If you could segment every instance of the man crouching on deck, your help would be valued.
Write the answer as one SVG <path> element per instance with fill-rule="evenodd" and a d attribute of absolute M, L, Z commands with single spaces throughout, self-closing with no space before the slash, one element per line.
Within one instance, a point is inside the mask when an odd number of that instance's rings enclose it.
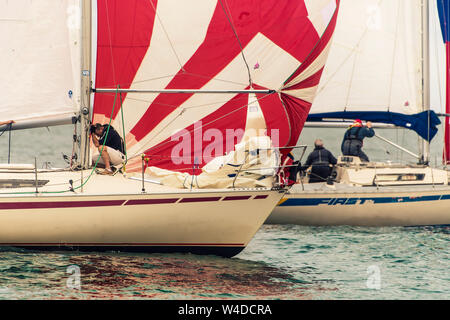
<path fill-rule="evenodd" d="M 92 160 L 94 164 L 101 153 L 101 158 L 98 162 L 105 165 L 105 171 L 101 172 L 103 174 L 107 174 L 111 175 L 115 172 L 111 169 L 111 165 L 115 166 L 121 164 L 125 160 L 124 151 L 124 145 L 123 140 L 114 128 L 111 125 L 108 132 L 108 124 L 102 125 L 98 123 L 91 126 L 90 130 L 92 137 L 93 144 L 96 148 L 92 155 Z"/>

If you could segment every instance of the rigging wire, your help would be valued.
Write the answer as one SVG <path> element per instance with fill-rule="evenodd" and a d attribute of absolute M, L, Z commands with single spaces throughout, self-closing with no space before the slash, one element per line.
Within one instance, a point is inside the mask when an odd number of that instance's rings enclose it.
<path fill-rule="evenodd" d="M 336 75 L 346 63 L 352 56 L 356 55 L 357 51 L 357 48 L 359 48 L 368 31 L 369 27 L 370 26 L 366 25 L 361 36 L 358 40 L 356 44 L 351 50 L 348 55 L 344 58 L 342 62 L 336 69 L 328 78 L 326 82 L 322 85 L 324 86 L 319 87 L 317 91 L 317 95 L 319 95 L 327 85 Z M 356 62 L 356 58 L 355 56 L 354 64 L 352 70 L 352 74 L 351 78 L 350 82 L 353 79 L 354 69 Z M 379 7 L 383 1 L 379 0 L 376 6 Z M 350 84 L 348 94 L 349 96 L 349 94 L 351 87 L 351 82 Z M 346 104 L 344 111 L 346 111 L 347 106 Z M 347 97 L 347 102 L 348 100 L 348 96 Z"/>
<path fill-rule="evenodd" d="M 396 144 L 399 144 L 399 128 L 395 128 L 396 138 Z M 400 156 L 400 150 L 398 149 L 396 149 L 396 158 L 398 162 L 400 159 L 399 160 Z"/>
<path fill-rule="evenodd" d="M 429 76 L 430 69 L 430 65 L 429 58 L 430 60 L 429 48 L 429 11 L 428 2 L 423 2 L 421 6 L 426 6 L 428 12 L 425 13 L 427 25 L 426 26 L 422 25 L 422 40 L 424 39 L 424 34 L 423 30 L 426 30 L 428 33 L 426 36 L 427 41 L 426 42 L 427 47 L 422 49 L 422 62 L 423 68 L 424 70 L 427 63 L 427 68 L 428 78 L 427 76 L 428 83 L 425 83 L 424 79 L 422 80 L 423 92 L 422 94 L 423 98 L 422 104 L 425 109 L 426 107 L 427 115 L 427 146 L 428 150 L 425 149 L 425 145 L 422 146 L 423 150 L 422 158 L 428 166 L 430 159 L 430 129 L 431 125 L 430 112 L 430 74 Z M 428 61 L 424 61 L 425 52 L 427 56 Z M 424 101 L 426 96 L 427 96 L 428 101 Z M 422 48 L 425 41 L 423 40 L 422 41 Z M 425 90 L 429 91 L 425 96 Z M 425 152 L 429 153 L 426 156 Z M 422 24 L 424 19 L 422 17 Z M 429 105 L 425 105 L 426 102 Z M 425 86 L 429 87 L 426 89 Z M 427 156 L 427 159 L 424 157 Z"/>
<path fill-rule="evenodd" d="M 442 28 L 444 33 L 443 37 L 444 43 L 448 38 L 449 36 L 447 32 L 448 30 L 448 26 L 447 17 L 450 16 L 450 11 L 449 13 L 448 11 L 443 13 L 443 21 L 444 27 Z M 443 147 L 444 145 L 443 152 L 443 156 L 444 166 L 447 166 L 449 159 L 447 159 L 447 149 L 446 132 L 444 132 L 443 141 L 444 139 Z M 449 121 L 448 117 L 445 117 L 443 127 L 444 125 L 444 131 L 448 131 L 448 125 L 447 125 Z M 446 55 L 446 67 L 450 67 L 450 56 L 447 52 Z M 450 6 L 445 6 L 444 0 L 440 0 L 440 3 L 443 10 L 448 9 L 450 9 Z M 442 102 L 442 95 L 440 90 L 440 86 L 439 87 L 439 91 Z M 446 70 L 447 74 L 450 70 Z M 437 49 L 436 51 L 436 56 L 437 54 Z M 447 134 L 450 134 L 450 133 L 447 132 Z M 439 59 L 436 60 L 439 61 Z"/>
<path fill-rule="evenodd" d="M 219 0 L 219 1 L 224 12 L 229 23 L 230 23 L 231 27 L 239 45 L 241 52 L 241 54 L 247 69 L 249 80 L 249 85 L 251 89 L 253 86 L 253 82 L 251 76 L 250 68 L 248 64 L 244 54 L 243 47 L 240 40 L 230 16 L 229 16 L 227 11 L 224 6 L 222 0 Z M 224 0 L 227 8 L 229 12 L 229 8 L 227 3 L 226 0 Z"/>
<path fill-rule="evenodd" d="M 441 84 L 443 81 L 441 77 L 440 71 L 442 67 L 440 65 L 441 62 L 439 58 L 439 54 L 437 49 L 438 45 L 437 46 L 438 41 L 435 41 L 436 45 L 436 48 L 434 48 L 435 58 L 436 63 L 435 64 L 437 81 L 438 85 L 438 90 L 440 106 L 441 113 L 445 113 L 445 101 L 442 92 Z M 445 141 L 445 133 L 443 136 L 443 164 L 446 165 L 448 160 L 447 157 L 447 147 Z M 433 25 L 434 27 L 433 34 L 437 35 L 441 32 L 438 28 L 438 23 L 435 22 Z M 441 122 L 441 126 L 444 130 L 445 132 L 445 126 L 446 120 L 444 117 L 444 121 Z M 446 26 L 446 16 L 444 16 L 444 25 Z M 447 29 L 445 26 L 444 31 L 445 35 L 447 31 Z"/>
<path fill-rule="evenodd" d="M 85 181 L 79 186 L 75 187 L 74 186 L 72 190 L 50 191 L 42 191 L 39 193 L 46 194 L 61 194 L 65 193 L 72 192 L 75 190 L 79 189 L 86 185 L 95 171 L 97 167 L 104 149 L 111 125 L 112 120 L 112 116 L 114 112 L 118 93 L 117 89 L 112 109 L 111 114 L 106 133 L 105 138 L 98 156 L 96 161 L 89 175 Z M 6 194 L 18 195 L 19 194 L 36 194 L 36 191 L 28 192 L 12 192 L 0 193 L 1 194 L 5 195 Z M 75 180 L 78 181 L 80 180 Z"/>
<path fill-rule="evenodd" d="M 185 72 L 185 70 L 182 63 L 180 58 L 176 51 L 174 46 L 162 21 L 154 5 L 152 0 L 148 0 L 150 3 L 161 26 L 166 37 L 169 42 L 170 45 L 174 54 L 175 55 L 181 70 L 184 72 Z"/>
<path fill-rule="evenodd" d="M 8 132 L 9 130 L 8 135 L 9 139 L 8 148 L 8 164 L 10 163 L 11 147 L 11 135 L 12 129 L 11 131 L 12 125 L 12 123 L 9 123 L 8 128 Z"/>
<path fill-rule="evenodd" d="M 215 81 L 227 83 L 234 84 L 242 86 L 248 86 L 246 85 L 248 84 L 235 81 L 222 79 L 218 78 L 212 78 L 209 76 L 207 76 L 190 72 L 184 72 L 184 75 L 206 79 L 210 81 Z M 172 78 L 176 76 L 176 74 L 170 74 L 170 75 L 151 78 L 130 82 L 132 83 L 122 83 L 123 86 L 131 86 L 132 84 L 136 84 L 149 82 L 168 78 Z"/>
<path fill-rule="evenodd" d="M 397 7 L 396 22 L 397 20 L 395 34 L 395 38 L 393 50 L 393 57 L 395 57 L 396 56 L 397 48 L 399 37 L 400 15 L 400 11 L 401 13 L 400 7 L 401 3 L 399 2 Z M 389 99 L 387 112 L 390 112 L 390 108 L 392 101 L 392 91 L 394 74 L 394 70 L 396 63 L 395 64 L 395 59 L 392 59 L 391 72 L 389 91 L 388 99 Z M 401 11 L 404 12 L 405 10 Z"/>
<path fill-rule="evenodd" d="M 176 76 L 175 74 L 168 74 L 170 75 L 156 77 L 152 78 L 145 79 L 136 81 L 133 80 L 132 82 L 128 83 L 122 83 L 123 86 L 130 86 L 134 84 L 137 84 L 149 82 L 153 81 L 160 80 L 168 78 L 172 78 Z"/>
<path fill-rule="evenodd" d="M 190 75 L 196 77 L 206 79 L 213 81 L 215 81 L 227 83 L 233 84 L 246 86 L 247 84 L 235 81 L 228 80 L 217 78 L 211 78 L 207 76 L 204 75 L 187 72 L 186 75 Z"/>
<path fill-rule="evenodd" d="M 4 129 L 0 132 L 0 136 L 2 136 L 4 133 L 5 132 L 10 130 L 10 125 L 12 124 L 7 124 L 9 125 L 6 125 Z"/>
<path fill-rule="evenodd" d="M 123 135 L 123 140 L 125 157 L 125 161 L 123 164 L 123 171 L 125 172 L 126 165 L 128 161 L 128 157 L 127 153 L 126 142 L 125 125 L 123 113 L 123 105 L 122 94 L 120 91 L 119 96 L 119 97 L 121 116 L 122 125 Z M 117 89 L 120 89 L 120 85 L 119 86 L 118 84 Z"/>
<path fill-rule="evenodd" d="M 225 0 L 225 7 L 222 0 L 219 0 L 222 8 L 229 23 L 236 38 L 239 45 L 242 57 L 247 69 L 250 87 L 252 87 L 253 83 L 249 66 L 244 53 L 243 47 L 238 35 L 230 14 L 230 10 L 228 4 Z M 165 35 L 178 62 L 182 71 L 189 75 L 209 79 L 211 78 L 202 75 L 191 73 L 187 73 L 184 69 L 179 56 L 176 51 L 162 20 L 158 13 L 152 0 L 148 0 L 152 7 Z M 168 126 L 175 121 L 178 117 L 182 115 L 185 110 L 188 109 L 206 106 L 206 104 L 181 109 L 181 113 L 171 121 L 153 137 L 156 137 Z M 109 19 L 108 7 L 106 6 L 107 19 L 110 44 L 111 59 L 113 60 L 111 29 Z M 202 127 L 223 118 L 248 106 L 248 101 L 243 106 L 229 113 L 202 126 Z M 145 82 L 171 77 L 170 75 L 167 76 L 133 82 L 132 84 L 141 82 Z M 241 85 L 247 85 L 245 84 L 229 80 L 219 79 L 212 79 L 212 80 L 219 81 Z M 117 85 L 115 76 L 114 63 L 112 67 L 114 84 Z M 146 101 L 133 98 L 127 97 L 127 98 L 139 101 Z M 266 97 L 264 96 L 255 100 L 257 101 Z M 176 106 L 166 105 L 170 107 L 178 107 Z M 129 159 L 136 157 L 136 154 Z M 122 124 L 123 120 L 123 111 L 122 114 Z M 121 102 L 121 110 L 122 108 L 122 100 Z M 222 103 L 221 101 L 216 103 Z"/>
<path fill-rule="evenodd" d="M 239 107 L 236 109 L 231 111 L 224 115 L 209 122 L 205 124 L 203 124 L 198 128 L 196 129 L 200 129 L 228 116 L 244 108 L 248 107 L 248 105 L 261 100 L 269 96 L 274 93 L 269 93 L 253 101 L 245 103 L 243 106 Z M 182 110 L 179 115 L 172 120 L 165 126 L 156 134 L 154 136 L 150 141 L 145 144 L 148 145 L 162 132 L 180 116 L 184 111 Z M 139 156 L 144 151 L 148 151 L 152 150 L 155 146 L 151 147 L 146 150 L 142 150 L 142 148 L 137 151 L 136 151 L 134 155 L 129 157 L 129 159 L 132 159 Z M 157 145 L 159 147 L 166 144 L 171 142 L 172 141 L 168 141 Z M 187 132 L 190 134 L 191 132 L 192 131 Z M 182 137 L 183 135 L 179 136 Z"/>
<path fill-rule="evenodd" d="M 406 134 L 406 130 L 402 130 L 402 145 L 405 145 L 406 141 L 405 143 Z M 402 164 L 405 160 L 403 158 L 404 154 L 402 151 L 400 154 L 400 161 Z"/>
<path fill-rule="evenodd" d="M 151 103 L 155 105 L 167 107 L 176 109 L 180 106 L 168 104 L 158 102 L 156 103 L 151 100 L 135 98 L 128 95 L 126 100 L 130 100 L 139 102 L 143 102 L 149 104 Z M 218 100 L 218 101 L 201 104 L 184 107 L 183 106 L 183 110 L 195 109 L 196 108 L 208 107 L 219 104 L 224 104 L 230 101 L 228 100 Z M 248 98 L 245 97 L 241 98 L 235 98 L 235 101 L 244 100 L 248 100 L 246 99 Z M 105 95 L 114 96 L 113 94 L 109 93 L 102 93 Z"/>
<path fill-rule="evenodd" d="M 217 78 L 212 78 L 208 76 L 193 73 L 189 72 L 185 72 L 184 75 L 186 75 L 203 79 L 207 79 L 209 81 L 214 81 L 226 83 L 233 84 L 241 86 L 247 86 L 248 84 L 235 81 L 228 80 Z M 137 81 L 134 81 L 130 83 L 122 83 L 123 86 L 129 86 L 142 83 L 149 83 L 153 81 L 159 80 L 167 78 L 172 78 L 176 76 L 177 75 L 172 74 L 171 75 L 163 76 L 152 78 L 145 79 Z"/>
<path fill-rule="evenodd" d="M 108 28 L 109 44 L 111 59 L 111 68 L 113 76 L 113 82 L 115 87 L 117 85 L 116 80 L 115 65 L 114 60 L 114 56 L 112 48 L 112 39 L 110 21 L 109 16 L 109 12 L 107 2 L 105 2 L 106 15 Z"/>
<path fill-rule="evenodd" d="M 438 84 L 439 99 L 441 108 L 441 113 L 445 113 L 445 101 L 442 93 L 442 89 L 440 84 L 442 83 L 441 75 L 439 71 L 441 70 L 440 62 L 438 51 L 436 47 L 435 49 L 434 47 L 436 65 L 437 73 L 436 71 Z M 436 23 L 434 23 L 434 30 L 433 34 L 439 34 L 440 31 Z M 446 26 L 446 17 L 444 17 L 444 23 Z M 446 27 L 444 32 L 446 33 Z M 436 42 L 436 46 L 437 48 L 437 40 Z"/>
<path fill-rule="evenodd" d="M 12 123 L 8 123 L 5 127 L 0 133 L 0 137 L 1 136 L 7 131 L 9 132 L 8 153 L 8 163 L 10 163 L 11 144 L 11 133 Z"/>

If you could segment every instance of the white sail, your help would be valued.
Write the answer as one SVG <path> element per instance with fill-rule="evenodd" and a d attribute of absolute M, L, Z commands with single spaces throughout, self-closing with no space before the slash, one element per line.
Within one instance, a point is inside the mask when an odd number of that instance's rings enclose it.
<path fill-rule="evenodd" d="M 2 74 L 0 78 L 0 94 L 1 98 L 0 109 L 0 121 L 13 120 L 19 123 L 26 120 L 31 120 L 45 121 L 49 119 L 65 117 L 69 118 L 79 110 L 80 90 L 80 29 L 81 25 L 80 6 L 80 0 L 49 0 L 41 1 L 19 0 L 10 1 L 6 0 L 0 0 L 0 57 L 0 69 Z"/>
<path fill-rule="evenodd" d="M 342 0 L 335 33 L 329 57 L 319 86 L 318 93 L 311 109 L 310 114 L 350 111 L 375 111 L 394 112 L 404 114 L 414 114 L 422 111 L 422 29 L 421 0 Z"/>

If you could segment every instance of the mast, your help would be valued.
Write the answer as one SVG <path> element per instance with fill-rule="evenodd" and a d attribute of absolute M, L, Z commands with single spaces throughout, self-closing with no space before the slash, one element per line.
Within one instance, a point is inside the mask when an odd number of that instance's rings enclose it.
<path fill-rule="evenodd" d="M 90 164 L 89 132 L 90 124 L 90 99 L 91 77 L 91 41 L 92 21 L 91 23 L 92 15 L 92 0 L 83 0 L 82 3 L 82 36 L 81 69 L 81 89 L 80 120 L 81 132 L 79 140 L 80 142 L 80 155 L 79 164 L 80 168 L 85 169 L 89 168 Z"/>
<path fill-rule="evenodd" d="M 428 0 L 422 0 L 422 72 L 423 76 L 422 85 L 422 111 L 430 111 L 430 72 L 429 49 L 429 4 Z M 422 139 L 422 141 L 419 145 L 420 162 L 424 164 L 428 164 L 430 159 L 430 147 L 429 138 L 425 139 Z M 427 131 L 429 131 L 430 123 L 430 119 L 428 115 Z"/>

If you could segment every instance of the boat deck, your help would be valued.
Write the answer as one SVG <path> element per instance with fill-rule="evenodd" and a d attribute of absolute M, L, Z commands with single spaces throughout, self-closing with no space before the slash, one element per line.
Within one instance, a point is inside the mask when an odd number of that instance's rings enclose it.
<path fill-rule="evenodd" d="M 130 195 L 155 194 L 194 193 L 198 194 L 205 193 L 214 193 L 221 192 L 226 193 L 240 191 L 252 191 L 269 190 L 266 188 L 247 188 L 225 189 L 182 189 L 166 186 L 153 182 L 151 177 L 145 176 L 145 183 L 144 181 L 145 193 L 142 189 L 143 186 L 140 174 L 126 174 L 118 173 L 113 176 L 107 175 L 101 175 L 94 172 L 91 175 L 91 170 L 77 171 L 55 170 L 38 170 L 37 175 L 34 171 L 28 170 L 17 171 L 5 170 L 0 170 L 0 197 L 28 196 L 33 195 L 60 196 L 66 196 L 75 195 L 79 196 L 102 195 Z M 36 194 L 36 180 L 38 186 Z M 74 190 L 70 191 L 72 185 Z"/>

